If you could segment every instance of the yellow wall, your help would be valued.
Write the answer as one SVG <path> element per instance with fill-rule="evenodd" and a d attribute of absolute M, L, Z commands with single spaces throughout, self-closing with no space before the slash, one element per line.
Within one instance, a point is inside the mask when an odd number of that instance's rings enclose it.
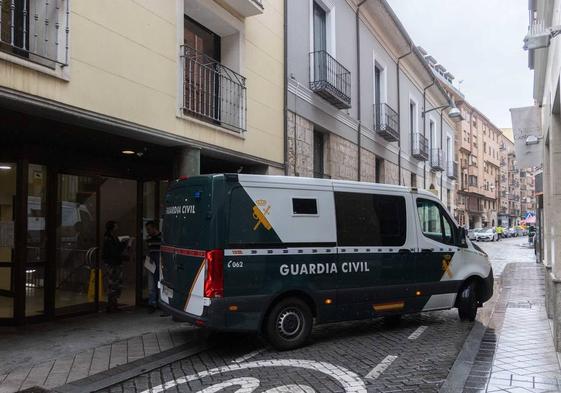
<path fill-rule="evenodd" d="M 264 0 L 264 14 L 245 18 L 245 34 L 244 75 L 247 79 L 247 130 L 243 139 L 198 123 L 177 117 L 177 75 L 179 64 L 179 44 L 177 40 L 177 25 L 176 0 L 72 0 L 70 20 L 70 61 L 68 82 L 0 59 L 0 85 L 17 90 L 117 118 L 281 163 L 283 159 L 283 3 L 276 0 Z"/>

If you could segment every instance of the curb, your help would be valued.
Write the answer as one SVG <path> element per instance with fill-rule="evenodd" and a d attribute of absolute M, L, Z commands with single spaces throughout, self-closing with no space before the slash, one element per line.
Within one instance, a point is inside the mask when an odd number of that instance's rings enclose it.
<path fill-rule="evenodd" d="M 439 393 L 455 393 L 463 391 L 466 382 L 470 374 L 471 370 L 490 320 L 494 313 L 500 294 L 498 290 L 500 287 L 500 278 L 495 281 L 493 297 L 487 302 L 488 306 L 480 309 L 479 317 L 476 321 L 470 333 L 464 343 L 444 383 L 439 390 Z"/>

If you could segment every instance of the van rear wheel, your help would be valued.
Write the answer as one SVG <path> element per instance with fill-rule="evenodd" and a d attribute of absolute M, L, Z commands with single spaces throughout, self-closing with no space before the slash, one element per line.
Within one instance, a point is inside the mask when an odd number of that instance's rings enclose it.
<path fill-rule="evenodd" d="M 477 292 L 476 287 L 476 283 L 472 281 L 461 289 L 459 293 L 459 297 L 457 306 L 460 320 L 465 321 L 474 321 L 477 313 L 478 305 Z"/>
<path fill-rule="evenodd" d="M 268 314 L 266 321 L 265 330 L 266 335 L 272 346 L 278 350 L 288 350 L 297 348 L 303 345 L 310 336 L 313 322 L 311 310 L 305 302 L 297 298 L 288 298 L 282 300 L 275 305 Z"/>

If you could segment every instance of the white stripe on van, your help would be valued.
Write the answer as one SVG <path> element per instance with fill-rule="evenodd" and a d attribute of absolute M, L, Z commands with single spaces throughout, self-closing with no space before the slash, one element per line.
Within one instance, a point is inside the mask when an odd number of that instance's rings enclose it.
<path fill-rule="evenodd" d="M 398 247 L 357 247 L 348 246 L 344 247 L 332 247 L 328 248 L 324 247 L 296 248 L 258 249 L 228 249 L 224 250 L 224 256 L 245 256 L 280 255 L 311 255 L 316 254 L 320 255 L 335 254 L 335 253 L 344 254 L 373 253 L 371 254 L 382 253 L 399 253 L 402 248 Z M 441 249 L 435 251 L 448 252 L 454 252 L 460 250 L 458 249 L 448 248 L 450 249 Z M 413 249 L 408 249 L 413 253 L 419 252 L 419 250 Z"/>

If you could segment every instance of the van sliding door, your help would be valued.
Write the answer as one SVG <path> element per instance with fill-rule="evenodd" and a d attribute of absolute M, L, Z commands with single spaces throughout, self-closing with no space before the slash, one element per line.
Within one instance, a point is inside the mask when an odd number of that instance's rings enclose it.
<path fill-rule="evenodd" d="M 338 250 L 338 311 L 343 319 L 353 319 L 366 318 L 386 312 L 394 312 L 405 311 L 407 304 L 405 300 L 411 283 L 415 282 L 415 259 L 416 237 L 414 229 L 408 224 L 408 212 L 412 210 L 411 201 L 407 194 L 368 193 L 343 190 L 338 191 L 336 186 L 335 199 L 337 222 Z"/>

